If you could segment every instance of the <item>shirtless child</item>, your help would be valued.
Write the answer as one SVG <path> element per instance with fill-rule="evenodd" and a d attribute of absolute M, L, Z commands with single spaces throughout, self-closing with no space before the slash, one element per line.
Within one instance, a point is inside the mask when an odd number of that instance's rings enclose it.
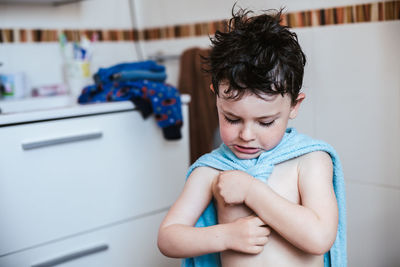
<path fill-rule="evenodd" d="M 295 118 L 305 95 L 300 92 L 306 59 L 297 41 L 296 35 L 280 24 L 280 12 L 249 17 L 250 12 L 240 9 L 231 19 L 227 33 L 217 32 L 212 41 L 213 46 L 208 62 L 212 79 L 211 90 L 215 93 L 219 119 L 220 133 L 223 145 L 212 153 L 201 157 L 199 162 L 216 154 L 210 165 L 200 165 L 192 167 L 182 193 L 169 211 L 160 227 L 158 241 L 159 250 L 168 257 L 187 258 L 182 266 L 222 266 L 226 267 L 261 266 L 290 266 L 301 267 L 324 266 L 324 254 L 329 251 L 335 240 L 338 228 L 338 207 L 332 182 L 333 167 L 330 155 L 322 151 L 313 151 L 292 158 L 275 165 L 270 175 L 250 171 L 265 158 L 297 136 L 295 129 L 287 129 L 288 121 Z M 210 201 L 215 204 L 218 223 L 207 225 L 208 216 L 201 215 L 214 207 Z M 221 168 L 223 160 L 233 165 Z M 265 175 L 266 182 L 254 177 Z M 261 164 L 261 170 L 267 164 Z M 238 165 L 246 167 L 237 169 Z"/>

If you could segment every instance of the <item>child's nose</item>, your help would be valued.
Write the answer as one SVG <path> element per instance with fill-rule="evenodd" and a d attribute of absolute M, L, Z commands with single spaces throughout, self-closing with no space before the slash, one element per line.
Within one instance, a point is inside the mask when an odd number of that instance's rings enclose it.
<path fill-rule="evenodd" d="M 239 136 L 242 140 L 247 142 L 255 139 L 255 135 L 253 131 L 250 126 L 248 126 L 244 125 L 239 134 Z"/>

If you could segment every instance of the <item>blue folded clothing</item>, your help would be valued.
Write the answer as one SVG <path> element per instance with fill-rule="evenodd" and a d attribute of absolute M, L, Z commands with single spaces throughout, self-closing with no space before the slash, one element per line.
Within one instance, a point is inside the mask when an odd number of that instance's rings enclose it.
<path fill-rule="evenodd" d="M 128 71 L 123 71 L 116 73 L 112 75 L 112 80 L 117 81 L 130 81 L 145 80 L 149 80 L 154 81 L 163 82 L 166 80 L 167 76 L 165 72 L 156 72 L 145 70 L 126 70 Z"/>
<path fill-rule="evenodd" d="M 157 64 L 155 61 L 150 60 L 144 61 L 128 63 L 124 63 L 118 64 L 108 68 L 100 68 L 96 74 L 94 75 L 94 79 L 96 84 L 111 82 L 113 81 L 113 75 L 126 71 L 131 71 L 136 70 L 145 71 L 162 74 L 162 72 L 165 76 L 165 66 Z M 145 79 L 147 78 L 142 78 Z M 164 81 L 166 80 L 161 80 Z"/>
<path fill-rule="evenodd" d="M 162 129 L 164 137 L 168 140 L 174 140 L 182 138 L 180 130 L 183 123 L 182 116 L 180 95 L 178 89 L 170 85 L 164 83 L 166 78 L 165 67 L 153 61 L 142 61 L 144 62 L 123 63 L 107 68 L 100 69 L 94 76 L 95 84 L 85 87 L 78 99 L 78 103 L 83 104 L 98 102 L 124 101 L 129 100 L 133 102 L 144 118 L 147 118 L 150 114 L 154 113 L 158 124 Z"/>
<path fill-rule="evenodd" d="M 341 165 L 336 152 L 330 145 L 322 141 L 315 140 L 305 135 L 299 133 L 293 128 L 288 128 L 281 142 L 274 148 L 261 154 L 258 158 L 248 160 L 238 159 L 232 151 L 227 146 L 223 144 L 217 149 L 199 158 L 188 170 L 187 179 L 194 169 L 201 166 L 206 166 L 220 170 L 240 170 L 248 173 L 257 179 L 265 182 L 271 174 L 275 165 L 299 156 L 315 151 L 324 151 L 330 154 L 333 165 L 333 185 L 339 209 L 339 221 L 336 239 L 329 252 L 324 255 L 324 263 L 325 267 L 343 267 L 347 266 L 346 220 L 345 184 Z M 184 259 L 181 266 L 188 267 L 216 267 L 221 266 L 219 253 L 213 253 L 191 258 Z M 205 227 L 218 224 L 216 210 L 212 201 L 197 221 L 196 227 Z"/>

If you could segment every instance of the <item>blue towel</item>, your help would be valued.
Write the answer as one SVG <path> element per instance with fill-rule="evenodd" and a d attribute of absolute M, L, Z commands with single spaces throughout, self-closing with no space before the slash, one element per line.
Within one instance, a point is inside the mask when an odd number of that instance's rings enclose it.
<path fill-rule="evenodd" d="M 265 182 L 273 171 L 274 165 L 314 151 L 325 151 L 330 154 L 333 164 L 333 185 L 338 204 L 339 212 L 339 221 L 336 239 L 331 249 L 324 256 L 324 267 L 343 267 L 347 266 L 346 218 L 345 184 L 341 165 L 336 152 L 330 145 L 324 142 L 313 139 L 305 135 L 299 133 L 293 128 L 288 128 L 285 133 L 281 142 L 273 149 L 262 153 L 258 158 L 246 160 L 238 159 L 234 154 L 227 146 L 223 144 L 217 149 L 199 158 L 189 169 L 187 179 L 195 168 L 202 166 L 208 166 L 222 171 L 229 170 L 239 170 L 244 171 L 256 178 Z M 212 267 L 221 266 L 219 253 L 213 253 L 192 258 L 182 259 L 182 267 Z M 217 224 L 217 215 L 215 207 L 212 201 L 200 217 L 195 227 L 204 227 Z"/>
<path fill-rule="evenodd" d="M 167 76 L 165 72 L 156 72 L 145 70 L 129 70 L 127 71 L 122 71 L 113 75 L 113 80 L 116 81 L 131 81 L 144 80 L 148 80 L 160 82 L 164 82 L 166 80 Z"/>

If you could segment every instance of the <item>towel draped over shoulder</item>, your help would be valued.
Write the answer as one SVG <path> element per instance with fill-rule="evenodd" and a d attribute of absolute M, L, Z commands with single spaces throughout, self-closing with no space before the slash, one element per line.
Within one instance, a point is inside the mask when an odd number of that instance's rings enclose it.
<path fill-rule="evenodd" d="M 222 171 L 231 170 L 241 170 L 266 183 L 273 170 L 275 165 L 299 156 L 315 151 L 326 151 L 331 157 L 333 165 L 333 185 L 338 205 L 339 213 L 339 221 L 336 239 L 332 247 L 324 256 L 324 267 L 343 267 L 347 266 L 346 218 L 345 186 L 341 163 L 335 150 L 328 144 L 322 141 L 316 140 L 299 133 L 293 128 L 288 128 L 285 133 L 280 143 L 274 148 L 261 154 L 258 158 L 246 160 L 237 158 L 233 152 L 224 144 L 210 153 L 204 155 L 197 160 L 188 170 L 187 179 L 193 170 L 198 167 L 205 166 L 217 169 Z M 221 266 L 219 253 L 213 253 L 191 258 L 183 259 L 181 267 L 214 267 Z M 205 227 L 218 224 L 216 210 L 212 200 L 200 217 L 195 226 L 198 227 Z"/>

